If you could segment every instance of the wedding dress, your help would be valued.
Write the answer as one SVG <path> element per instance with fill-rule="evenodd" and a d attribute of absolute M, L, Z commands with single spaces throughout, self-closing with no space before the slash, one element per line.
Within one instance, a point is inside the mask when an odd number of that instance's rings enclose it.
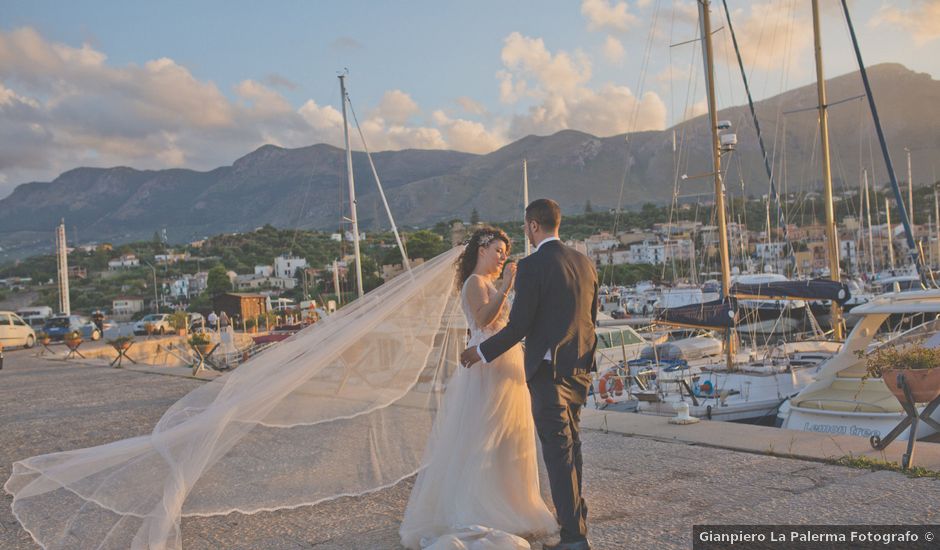
<path fill-rule="evenodd" d="M 426 449 L 423 464 L 410 498 L 400 530 L 403 545 L 409 548 L 450 549 L 529 549 L 529 543 L 518 535 L 541 535 L 555 531 L 558 525 L 540 495 L 534 421 L 531 412 L 530 396 L 526 384 L 521 344 L 489 363 L 459 369 L 450 379 Z M 469 346 L 477 345 L 502 328 L 508 320 L 509 304 L 504 305 L 494 321 L 485 327 L 478 327 L 468 309 L 465 284 L 461 294 L 461 302 L 470 330 Z M 484 279 L 491 299 L 496 299 L 499 292 L 492 283 Z"/>
<path fill-rule="evenodd" d="M 494 386 L 500 393 L 483 398 L 482 389 L 465 386 L 494 379 L 504 370 L 468 372 L 458 366 L 467 328 L 453 284 L 454 261 L 463 249 L 459 247 L 394 278 L 325 319 L 243 363 L 239 368 L 193 390 L 168 409 L 150 433 L 85 449 L 74 449 L 17 460 L 4 487 L 13 496 L 12 513 L 37 543 L 45 549 L 181 549 L 181 517 L 224 515 L 235 511 L 246 514 L 310 505 L 337 497 L 359 495 L 393 485 L 418 473 L 445 387 L 464 388 L 469 398 L 462 405 L 487 408 L 457 414 L 479 420 L 473 424 L 491 430 L 485 433 L 454 432 L 441 440 L 447 446 L 472 437 L 479 448 L 507 439 L 505 433 L 519 428 L 513 421 L 502 427 L 492 415 L 505 410 L 490 403 L 504 398 L 521 420 L 532 414 L 516 398 L 526 393 L 518 358 L 518 391 L 507 392 L 501 383 Z M 473 479 L 478 499 L 493 497 L 493 512 L 503 512 L 498 486 L 516 487 L 513 479 L 500 479 L 497 474 L 532 476 L 513 462 L 524 456 L 534 473 L 534 442 L 516 450 L 474 455 L 477 459 L 497 458 L 501 463 L 486 465 Z M 477 520 L 498 528 L 535 530 L 536 524 L 514 520 L 510 524 L 494 522 L 487 513 Z M 513 498 L 538 497 L 512 489 Z M 455 372 L 466 378 L 459 383 L 448 383 Z M 472 424 L 455 417 L 461 431 Z M 131 376 L 115 370 L 113 376 Z"/>

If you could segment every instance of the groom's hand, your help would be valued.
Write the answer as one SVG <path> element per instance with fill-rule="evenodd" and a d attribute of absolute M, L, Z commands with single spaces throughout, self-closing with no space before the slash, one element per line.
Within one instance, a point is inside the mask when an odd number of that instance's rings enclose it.
<path fill-rule="evenodd" d="M 477 351 L 476 347 L 472 347 L 464 350 L 461 355 L 460 361 L 462 366 L 468 368 L 474 364 L 482 360 Z"/>

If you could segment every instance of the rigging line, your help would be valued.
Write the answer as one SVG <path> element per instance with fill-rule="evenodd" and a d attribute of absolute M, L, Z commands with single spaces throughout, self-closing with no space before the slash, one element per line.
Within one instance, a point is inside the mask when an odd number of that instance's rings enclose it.
<path fill-rule="evenodd" d="M 631 117 L 631 129 L 635 134 L 646 74 L 649 64 L 653 40 L 657 26 L 661 1 L 657 1 L 653 14 L 653 20 L 647 38 L 643 60 L 638 78 L 637 91 L 635 98 L 634 110 Z M 621 219 L 625 186 L 630 168 L 630 154 L 632 150 L 632 141 L 629 137 L 631 132 L 627 131 L 625 138 L 626 144 L 625 151 L 624 168 L 621 180 L 621 185 L 613 227 L 613 234 L 616 235 Z M 611 267 L 611 282 L 613 277 L 613 271 Z"/>
<path fill-rule="evenodd" d="M 769 181 L 771 194 L 775 202 L 777 209 L 777 216 L 782 228 L 784 241 L 787 243 L 791 253 L 793 252 L 792 247 L 789 242 L 785 219 L 783 215 L 783 211 L 780 205 L 780 198 L 777 192 L 769 159 L 759 123 L 740 51 L 728 8 L 726 0 L 722 0 L 732 40 L 748 101 L 749 107 L 757 135 L 765 168 Z"/>
<path fill-rule="evenodd" d="M 365 152 L 382 201 L 390 221 L 391 228 L 402 256 L 404 269 L 410 273 L 411 268 L 406 249 L 401 239 L 382 186 L 370 152 L 363 134 L 350 98 L 348 92 L 346 99 L 348 104 Z"/>

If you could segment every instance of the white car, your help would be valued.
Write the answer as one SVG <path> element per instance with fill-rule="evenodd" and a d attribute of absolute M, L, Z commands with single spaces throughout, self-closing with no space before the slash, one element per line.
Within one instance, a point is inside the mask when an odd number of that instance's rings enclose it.
<path fill-rule="evenodd" d="M 5 348 L 16 346 L 23 346 L 30 349 L 35 344 L 36 338 L 34 330 L 20 317 L 16 313 L 9 311 L 0 311 L 0 343 Z"/>
<path fill-rule="evenodd" d="M 148 314 L 137 322 L 133 328 L 134 335 L 146 335 L 147 331 L 145 325 L 149 323 L 152 325 L 154 334 L 166 334 L 174 332 L 170 322 L 170 314 Z"/>

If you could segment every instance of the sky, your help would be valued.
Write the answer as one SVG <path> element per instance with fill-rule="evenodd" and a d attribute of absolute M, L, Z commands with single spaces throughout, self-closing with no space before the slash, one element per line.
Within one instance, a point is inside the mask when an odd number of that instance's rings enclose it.
<path fill-rule="evenodd" d="M 696 38 L 698 13 L 696 0 L 343 1 L 98 1 L 3 0 L 0 28 L 0 198 L 27 181 L 50 181 L 63 172 L 79 166 L 131 166 L 139 169 L 188 168 L 202 171 L 225 165 L 267 143 L 298 148 L 317 143 L 343 144 L 341 104 L 337 75 L 346 70 L 351 103 L 370 151 L 422 148 L 488 153 L 529 134 L 548 135 L 567 128 L 602 136 L 669 127 L 705 111 L 701 50 Z M 756 100 L 815 81 L 810 0 L 727 1 Z M 940 78 L 940 0 L 852 0 L 848 2 L 866 65 L 893 61 Z M 829 78 L 858 69 L 839 1 L 821 0 L 825 73 Z M 746 102 L 720 0 L 712 4 L 719 108 Z M 363 148 L 353 129 L 353 149 Z"/>

